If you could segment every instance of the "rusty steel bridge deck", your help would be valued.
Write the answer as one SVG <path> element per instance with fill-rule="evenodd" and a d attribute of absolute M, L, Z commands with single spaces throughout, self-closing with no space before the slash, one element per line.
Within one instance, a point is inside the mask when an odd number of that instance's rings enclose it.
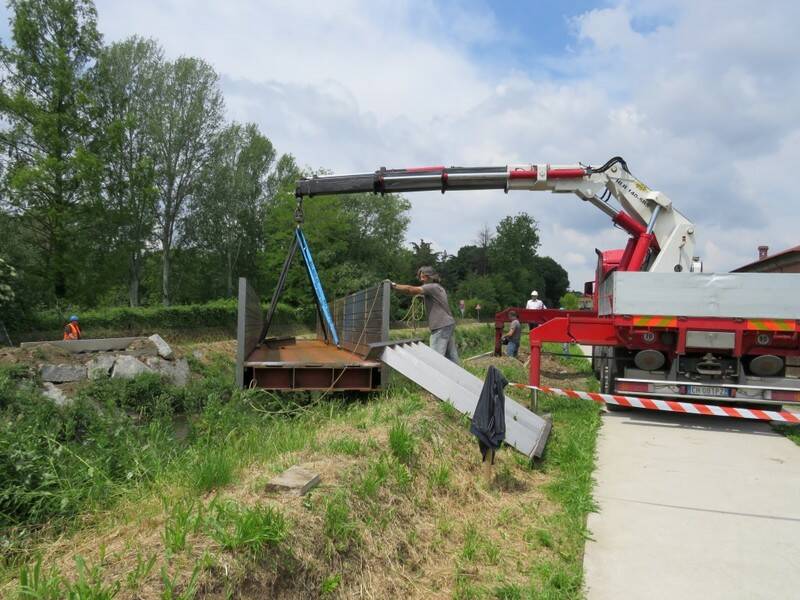
<path fill-rule="evenodd" d="M 374 391 L 386 384 L 387 366 L 368 356 L 371 346 L 388 341 L 389 321 L 389 282 L 334 300 L 329 306 L 340 340 L 340 348 L 331 343 L 323 324 L 318 323 L 316 339 L 297 339 L 293 337 L 259 339 L 262 328 L 262 309 L 259 298 L 245 280 L 241 278 L 239 293 L 239 311 L 237 361 L 237 382 L 242 387 L 255 387 L 278 391 Z"/>
<path fill-rule="evenodd" d="M 249 369 L 256 387 L 277 390 L 337 390 L 370 391 L 381 386 L 381 362 L 366 360 L 360 355 L 317 339 L 302 339 L 286 338 L 278 340 L 267 340 L 250 354 L 244 362 L 245 369 Z"/>

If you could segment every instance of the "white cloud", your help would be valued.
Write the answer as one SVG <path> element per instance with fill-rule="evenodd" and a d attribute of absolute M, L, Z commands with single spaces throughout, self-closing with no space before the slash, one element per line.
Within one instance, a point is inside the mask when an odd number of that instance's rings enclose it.
<path fill-rule="evenodd" d="M 111 41 L 135 34 L 156 37 L 171 56 L 194 55 L 208 60 L 220 72 L 231 118 L 256 121 L 281 151 L 293 152 L 301 164 L 347 172 L 423 164 L 501 165 L 510 162 L 602 162 L 614 155 L 623 155 L 639 178 L 668 195 L 682 212 L 694 220 L 707 269 L 725 270 L 751 260 L 760 242 L 777 249 L 798 243 L 796 228 L 800 211 L 792 197 L 793 170 L 800 153 L 800 72 L 796 67 L 800 38 L 796 33 L 800 4 L 792 1 L 753 4 L 740 1 L 636 0 L 563 17 L 571 21 L 575 36 L 547 58 L 525 57 L 526 72 L 491 61 L 491 50 L 511 35 L 518 50 L 524 38 L 509 22 L 500 23 L 487 4 L 458 6 L 409 0 L 376 3 L 356 0 L 320 3 L 305 2 L 150 0 L 126 3 L 98 0 L 100 28 Z M 473 241 L 480 226 L 523 210 L 530 211 L 541 224 L 542 252 L 565 264 L 576 288 L 594 275 L 594 248 L 623 247 L 626 235 L 611 228 L 606 217 L 573 197 L 542 194 L 482 192 L 410 195 L 413 205 L 409 239 L 423 237 L 450 251 Z"/>

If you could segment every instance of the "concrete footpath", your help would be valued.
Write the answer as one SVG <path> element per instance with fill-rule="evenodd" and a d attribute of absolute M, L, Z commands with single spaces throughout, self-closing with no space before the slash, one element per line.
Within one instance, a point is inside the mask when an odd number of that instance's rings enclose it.
<path fill-rule="evenodd" d="M 767 424 L 732 419 L 635 411 L 604 413 L 598 444 L 598 464 L 594 494 L 599 510 L 588 518 L 589 535 L 584 560 L 586 593 L 589 600 L 652 599 L 800 599 L 800 447 L 772 430 Z"/>

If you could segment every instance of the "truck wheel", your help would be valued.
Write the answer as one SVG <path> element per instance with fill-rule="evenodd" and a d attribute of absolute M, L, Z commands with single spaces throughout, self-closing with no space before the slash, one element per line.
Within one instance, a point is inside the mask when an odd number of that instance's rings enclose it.
<path fill-rule="evenodd" d="M 601 393 L 612 394 L 615 392 L 614 385 L 616 374 L 616 364 L 614 360 L 614 348 L 609 348 L 604 351 L 600 366 L 601 373 L 600 384 Z M 606 403 L 606 409 L 610 412 L 617 412 L 630 410 L 629 408 L 610 403 Z"/>

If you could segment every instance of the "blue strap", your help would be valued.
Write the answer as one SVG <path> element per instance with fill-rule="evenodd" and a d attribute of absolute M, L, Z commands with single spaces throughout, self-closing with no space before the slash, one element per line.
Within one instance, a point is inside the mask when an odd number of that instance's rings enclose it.
<path fill-rule="evenodd" d="M 298 243 L 302 255 L 315 293 L 318 304 L 332 338 L 337 347 L 340 345 L 338 336 L 328 305 L 321 282 L 318 275 L 307 241 L 299 226 L 295 230 Z"/>

